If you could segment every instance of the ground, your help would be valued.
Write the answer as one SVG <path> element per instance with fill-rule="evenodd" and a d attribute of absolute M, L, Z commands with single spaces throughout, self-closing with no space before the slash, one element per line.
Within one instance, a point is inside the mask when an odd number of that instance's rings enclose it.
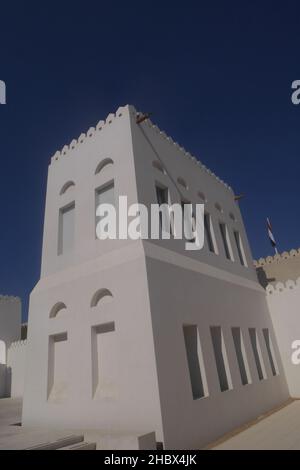
<path fill-rule="evenodd" d="M 227 439 L 223 439 L 220 443 L 210 447 L 216 450 L 300 450 L 300 400 L 295 400 L 278 410 L 261 419 L 235 435 Z"/>
<path fill-rule="evenodd" d="M 15 398 L 7 398 L 5 399 L 0 399 L 0 450 L 14 450 L 29 449 L 33 447 L 39 446 L 46 450 L 58 449 L 65 450 L 88 450 L 102 449 L 105 450 L 123 449 L 125 450 L 130 449 L 134 450 L 143 449 L 148 450 L 156 448 L 155 436 L 155 432 L 145 433 L 114 434 L 96 430 L 83 429 L 79 430 L 62 429 L 58 430 L 45 428 L 22 428 L 21 423 L 22 400 Z"/>
<path fill-rule="evenodd" d="M 64 447 L 72 445 L 87 445 L 84 441 L 83 436 L 79 434 L 75 436 L 74 434 L 68 433 L 61 431 L 29 429 L 23 429 L 21 426 L 22 400 L 17 398 L 5 398 L 0 400 L 0 450 L 15 450 L 26 449 L 35 446 L 41 445 L 45 447 L 51 445 L 55 448 L 61 447 L 64 443 Z"/>
<path fill-rule="evenodd" d="M 261 450 L 300 450 L 300 400 L 294 400 L 279 409 L 273 411 L 229 435 L 225 436 L 220 440 L 209 447 L 215 450 L 252 450 L 256 449 Z M 70 433 L 70 431 L 57 431 L 24 429 L 20 426 L 21 418 L 22 400 L 14 398 L 7 398 L 5 399 L 0 399 L 0 450 L 9 449 L 19 449 L 26 448 L 37 445 L 48 445 L 62 439 L 68 439 L 74 442 L 79 439 L 80 433 Z M 97 436 L 94 435 L 92 440 L 97 441 Z M 122 442 L 122 446 L 130 441 Z M 102 434 L 101 440 L 104 445 L 103 438 Z M 122 441 L 114 441 L 119 443 Z"/>

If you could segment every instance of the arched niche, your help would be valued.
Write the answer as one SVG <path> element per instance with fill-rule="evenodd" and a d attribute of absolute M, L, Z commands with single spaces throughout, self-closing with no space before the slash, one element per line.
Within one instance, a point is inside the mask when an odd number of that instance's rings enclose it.
<path fill-rule="evenodd" d="M 91 302 L 90 306 L 92 307 L 96 307 L 99 303 L 101 301 L 106 297 L 108 297 L 112 298 L 113 296 L 110 290 L 105 288 L 103 288 L 96 291 L 91 300 Z"/>
<path fill-rule="evenodd" d="M 49 315 L 49 318 L 54 318 L 63 310 L 67 308 L 65 304 L 62 302 L 57 302 L 52 308 Z"/>

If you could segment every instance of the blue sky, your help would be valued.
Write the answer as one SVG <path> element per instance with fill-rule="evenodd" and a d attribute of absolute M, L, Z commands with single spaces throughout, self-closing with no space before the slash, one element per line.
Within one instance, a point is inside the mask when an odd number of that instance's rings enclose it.
<path fill-rule="evenodd" d="M 39 278 L 47 169 L 51 155 L 121 105 L 132 103 L 140 110 L 153 112 L 152 120 L 235 189 L 236 193 L 246 193 L 240 204 L 254 257 L 267 256 L 273 252 L 266 235 L 265 218 L 270 216 L 280 252 L 300 246 L 299 234 L 300 106 L 293 105 L 290 98 L 292 80 L 300 79 L 299 38 L 300 3 L 296 2 L 243 1 L 209 2 L 134 2 L 39 2 L 23 1 L 1 4 L 0 54 L 0 78 L 7 84 L 7 105 L 0 107 L 0 199 L 1 221 L 0 256 L 0 291 L 4 294 L 21 295 L 24 305 L 24 319 L 27 314 L 28 295 Z"/>

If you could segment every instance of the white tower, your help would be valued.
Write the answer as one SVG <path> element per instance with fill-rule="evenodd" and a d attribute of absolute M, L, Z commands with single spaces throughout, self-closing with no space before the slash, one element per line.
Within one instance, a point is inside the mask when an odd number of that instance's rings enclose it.
<path fill-rule="evenodd" d="M 98 429 L 111 432 L 156 432 L 157 440 L 163 441 L 166 448 L 193 448 L 202 446 L 287 399 L 288 392 L 263 290 L 258 284 L 241 215 L 230 188 L 148 120 L 138 123 L 135 108 L 126 105 L 116 112 L 55 154 L 49 168 L 46 204 L 41 278 L 31 295 L 30 302 L 27 369 L 23 410 L 23 424 L 82 429 Z M 205 202 L 206 247 L 199 251 L 185 251 L 185 240 L 97 240 L 95 234 L 95 207 L 103 202 L 117 200 L 119 195 L 127 195 L 129 204 L 140 202 L 148 206 L 159 199 L 168 202 Z"/>

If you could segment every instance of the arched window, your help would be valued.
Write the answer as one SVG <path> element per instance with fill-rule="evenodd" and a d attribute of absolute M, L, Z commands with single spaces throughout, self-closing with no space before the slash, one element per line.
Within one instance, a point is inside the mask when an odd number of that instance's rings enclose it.
<path fill-rule="evenodd" d="M 215 207 L 219 212 L 223 212 L 221 205 L 218 203 L 217 204 L 216 202 Z"/>
<path fill-rule="evenodd" d="M 2 340 L 0 340 L 0 364 L 6 364 L 6 345 L 4 341 Z"/>
<path fill-rule="evenodd" d="M 178 177 L 177 180 L 178 184 L 179 184 L 186 189 L 188 189 L 187 183 L 186 182 L 182 177 Z"/>
<path fill-rule="evenodd" d="M 58 313 L 62 310 L 67 308 L 65 304 L 62 302 L 57 302 L 52 308 L 49 315 L 49 318 L 53 318 L 57 316 Z"/>
<path fill-rule="evenodd" d="M 67 182 L 63 185 L 63 186 L 60 191 L 60 195 L 61 195 L 65 194 L 68 190 L 75 187 L 75 183 L 73 181 L 69 181 Z"/>
<path fill-rule="evenodd" d="M 204 193 L 200 191 L 199 190 L 197 194 L 200 199 L 204 202 L 206 201 L 206 198 Z"/>
<path fill-rule="evenodd" d="M 106 158 L 100 162 L 96 168 L 95 173 L 96 174 L 100 173 L 103 169 L 105 167 L 109 165 L 113 165 L 113 160 L 110 158 Z"/>
<path fill-rule="evenodd" d="M 110 297 L 112 298 L 113 296 L 110 290 L 109 290 L 105 288 L 101 288 L 103 289 L 99 289 L 93 296 L 91 302 L 91 307 L 96 307 L 100 301 L 101 300 L 106 297 Z"/>
<path fill-rule="evenodd" d="M 161 162 L 157 160 L 155 160 L 152 162 L 152 166 L 164 174 L 165 174 L 165 170 Z"/>

